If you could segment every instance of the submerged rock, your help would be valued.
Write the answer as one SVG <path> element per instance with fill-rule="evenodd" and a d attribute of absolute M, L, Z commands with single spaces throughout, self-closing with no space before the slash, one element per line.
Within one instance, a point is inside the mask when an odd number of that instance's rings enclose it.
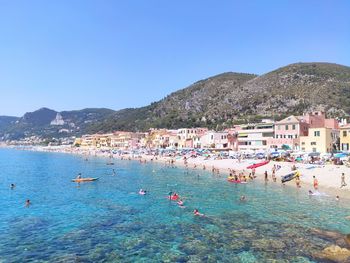
<path fill-rule="evenodd" d="M 328 247 L 327 247 L 321 252 L 320 252 L 313 256 L 315 256 L 315 258 L 322 260 L 329 260 L 336 263 L 346 263 L 350 262 L 350 250 L 346 249 L 347 248 L 342 248 L 336 245 L 332 245 Z"/>
<path fill-rule="evenodd" d="M 285 248 L 286 247 L 284 243 L 282 241 L 271 239 L 260 239 L 252 242 L 252 247 L 258 250 L 269 251 L 278 251 Z"/>

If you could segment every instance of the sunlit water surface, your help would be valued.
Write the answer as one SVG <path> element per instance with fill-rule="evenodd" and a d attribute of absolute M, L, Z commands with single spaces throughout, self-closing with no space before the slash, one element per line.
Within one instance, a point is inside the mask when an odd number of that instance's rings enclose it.
<path fill-rule="evenodd" d="M 135 161 L 114 161 L 114 166 L 106 165 L 107 159 L 91 157 L 87 161 L 81 156 L 0 149 L 0 262 L 185 262 L 270 262 L 275 259 L 285 262 L 321 262 L 312 256 L 335 242 L 314 232 L 314 228 L 339 232 L 345 234 L 350 232 L 350 223 L 344 218 L 350 215 L 350 205 L 344 201 L 337 202 L 333 197 L 309 197 L 306 189 L 297 190 L 293 187 L 283 187 L 276 183 L 265 184 L 259 181 L 239 185 L 228 183 L 224 175 L 219 177 L 205 171 L 166 167 L 162 164 L 151 163 L 141 164 Z M 165 197 L 171 191 L 177 191 L 184 199 L 186 208 L 181 208 Z M 84 177 L 99 177 L 98 181 L 79 184 L 70 182 L 80 171 Z M 194 217 L 192 211 L 197 207 L 206 217 Z M 148 189 L 149 194 L 144 196 L 137 194 L 140 188 Z M 28 208 L 24 207 L 25 199 L 31 199 L 32 205 Z M 248 199 L 245 203 L 238 200 L 241 195 L 245 195 Z M 9 189 L 11 182 L 17 184 L 14 190 Z M 113 167 L 118 175 L 113 176 Z"/>

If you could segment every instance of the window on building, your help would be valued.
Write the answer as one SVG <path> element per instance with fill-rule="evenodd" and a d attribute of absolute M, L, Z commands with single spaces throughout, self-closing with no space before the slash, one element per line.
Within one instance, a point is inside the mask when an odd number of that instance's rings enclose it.
<path fill-rule="evenodd" d="M 292 126 L 292 130 L 295 130 L 296 129 L 296 125 L 293 124 Z"/>
<path fill-rule="evenodd" d="M 302 147 L 302 151 L 305 151 L 305 147 Z"/>
<path fill-rule="evenodd" d="M 281 126 L 282 125 L 277 125 L 277 129 L 280 130 Z"/>
<path fill-rule="evenodd" d="M 284 135 L 284 138 L 286 138 L 286 135 Z"/>
<path fill-rule="evenodd" d="M 305 145 L 305 142 L 300 143 L 303 145 Z"/>
<path fill-rule="evenodd" d="M 211 135 L 211 140 L 215 139 L 214 138 L 214 135 Z"/>
<path fill-rule="evenodd" d="M 285 125 L 285 130 L 288 130 L 289 129 L 288 125 Z"/>
<path fill-rule="evenodd" d="M 316 142 L 311 142 L 311 145 L 316 145 Z"/>
<path fill-rule="evenodd" d="M 320 131 L 314 131 L 314 135 L 315 137 L 319 137 L 320 135 Z"/>
<path fill-rule="evenodd" d="M 343 137 L 346 137 L 347 135 L 347 131 L 343 131 Z"/>

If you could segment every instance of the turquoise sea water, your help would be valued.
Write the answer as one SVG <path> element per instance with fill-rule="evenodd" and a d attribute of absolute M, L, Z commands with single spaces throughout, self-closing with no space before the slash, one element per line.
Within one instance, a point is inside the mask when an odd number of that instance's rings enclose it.
<path fill-rule="evenodd" d="M 135 161 L 115 161 L 115 166 L 106 165 L 107 159 L 90 157 L 87 162 L 81 156 L 0 149 L 0 262 L 274 262 L 270 260 L 285 260 L 275 262 L 323 262 L 313 255 L 328 245 L 334 244 L 335 240 L 321 234 L 323 229 L 344 234 L 350 233 L 350 221 L 344 218 L 350 215 L 350 203 L 343 201 L 338 202 L 332 197 L 309 197 L 306 189 L 297 190 L 293 187 L 276 186 L 271 182 L 266 185 L 260 181 L 238 185 L 226 182 L 225 176 L 219 177 L 204 171 L 169 168 L 157 163 L 140 164 Z M 169 191 L 176 191 L 185 198 L 185 208 L 181 208 L 166 198 Z M 84 177 L 100 177 L 96 182 L 78 184 L 70 182 L 80 171 Z M 197 207 L 206 217 L 195 217 L 192 212 Z M 139 188 L 147 189 L 150 193 L 144 196 L 138 195 Z M 28 208 L 24 207 L 25 199 L 31 199 L 32 205 Z M 248 202 L 239 202 L 240 195 L 247 196 Z M 11 182 L 17 184 L 14 190 L 9 189 Z M 113 177 L 112 168 L 116 169 L 117 175 Z"/>

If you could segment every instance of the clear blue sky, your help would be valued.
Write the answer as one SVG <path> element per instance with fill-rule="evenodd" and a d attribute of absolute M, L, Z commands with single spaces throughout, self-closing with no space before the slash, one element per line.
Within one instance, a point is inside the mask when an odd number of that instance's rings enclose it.
<path fill-rule="evenodd" d="M 261 74 L 291 63 L 317 61 L 350 65 L 350 1 L 297 0 L 253 1 L 244 0 L 238 1 L 175 0 L 147 0 L 103 1 L 73 0 L 33 1 L 0 0 L 0 115 L 22 116 L 26 111 L 32 111 L 45 106 L 59 111 L 95 107 L 105 107 L 115 109 L 143 106 L 159 99 L 200 79 L 227 71 L 244 72 Z"/>

